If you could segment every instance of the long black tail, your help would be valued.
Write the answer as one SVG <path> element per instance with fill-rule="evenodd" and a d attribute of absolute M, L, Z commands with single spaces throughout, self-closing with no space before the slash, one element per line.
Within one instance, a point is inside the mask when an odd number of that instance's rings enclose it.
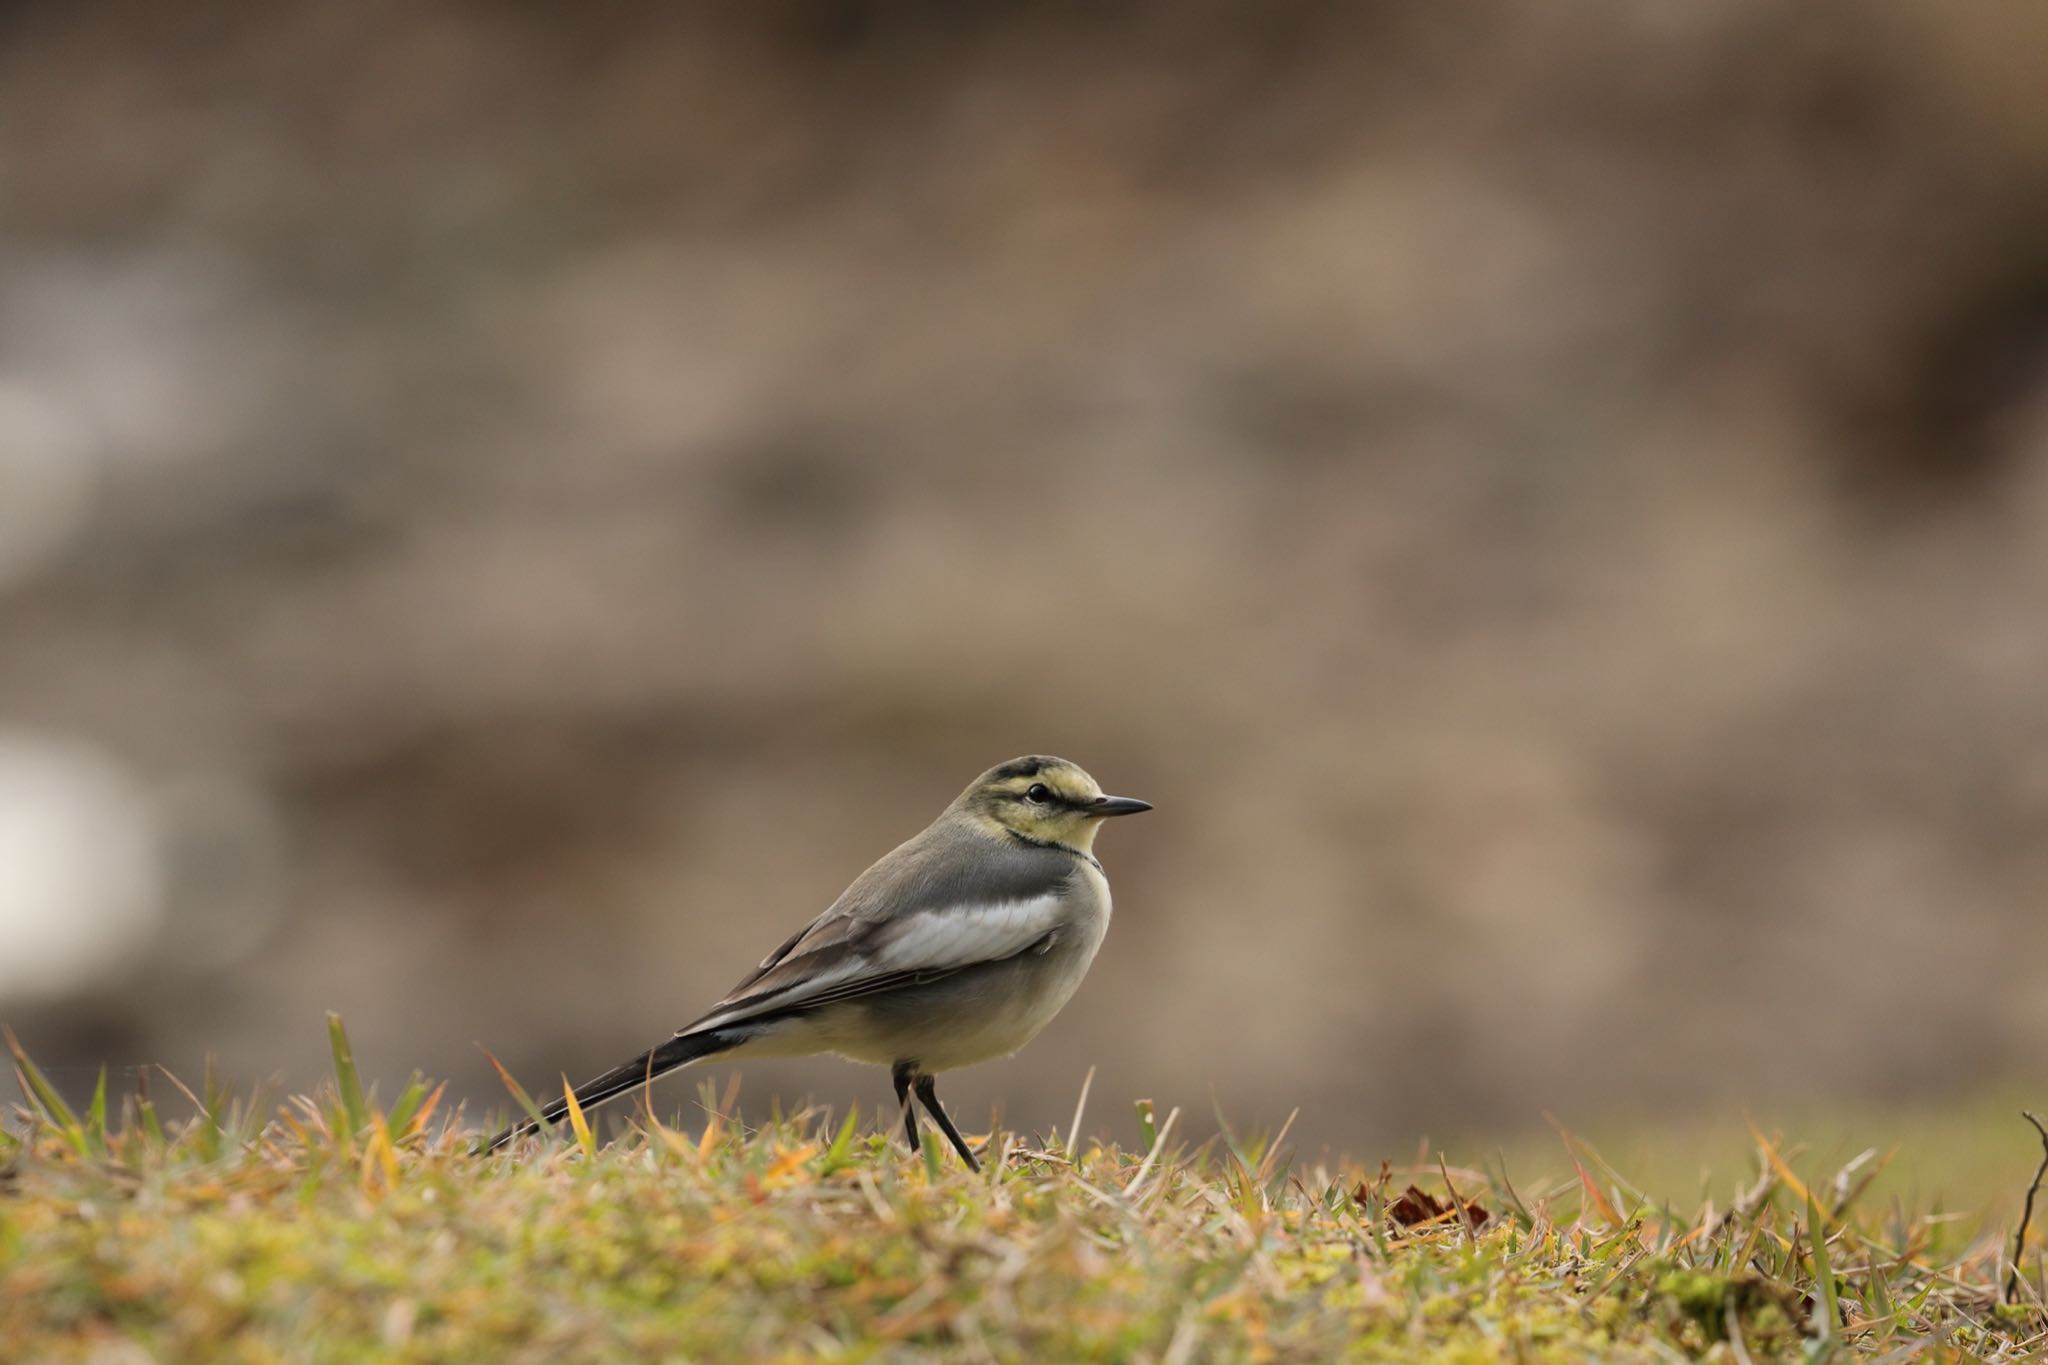
<path fill-rule="evenodd" d="M 636 1058 L 610 1070 L 576 1088 L 573 1093 L 578 1107 L 586 1111 L 639 1087 L 651 1079 L 736 1046 L 751 1034 L 741 1029 L 726 1029 L 676 1036 Z M 530 1121 L 501 1132 L 480 1149 L 481 1153 L 495 1152 L 517 1138 L 537 1132 L 541 1126 Z M 558 1098 L 540 1109 L 549 1126 L 559 1122 L 569 1113 L 567 1098 Z"/>

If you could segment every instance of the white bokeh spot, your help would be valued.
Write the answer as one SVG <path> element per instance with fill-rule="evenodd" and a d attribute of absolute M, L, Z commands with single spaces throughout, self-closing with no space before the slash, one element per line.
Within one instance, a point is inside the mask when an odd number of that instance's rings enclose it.
<path fill-rule="evenodd" d="M 140 784 L 103 752 L 72 739 L 0 728 L 0 1004 L 58 1000 L 121 978 L 145 956 L 161 926 L 163 909 L 162 862 L 155 818 Z"/>

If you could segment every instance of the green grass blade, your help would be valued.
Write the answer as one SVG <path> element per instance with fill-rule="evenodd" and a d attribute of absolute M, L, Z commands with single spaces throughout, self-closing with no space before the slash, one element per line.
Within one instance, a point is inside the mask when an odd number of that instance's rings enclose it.
<path fill-rule="evenodd" d="M 341 1015 L 331 1011 L 326 1015 L 338 1092 L 350 1138 L 361 1131 L 368 1123 L 368 1109 Z"/>
<path fill-rule="evenodd" d="M 204 1126 L 201 1130 L 205 1135 L 203 1148 L 209 1161 L 217 1159 L 223 1154 L 225 1141 L 230 1135 L 228 1130 L 229 1112 L 232 1106 L 232 1096 L 219 1077 L 217 1057 L 208 1053 L 203 1066 L 202 1103 Z"/>
<path fill-rule="evenodd" d="M 0 1034 L 13 1058 L 24 1094 L 31 1098 L 44 1120 L 53 1128 L 82 1156 L 88 1154 L 88 1142 L 83 1126 L 59 1093 L 30 1058 L 11 1029 L 0 1026 Z"/>
<path fill-rule="evenodd" d="M 95 1090 L 89 1106 L 85 1127 L 85 1131 L 89 1146 L 98 1154 L 105 1155 L 107 1149 L 108 1115 L 107 1087 L 108 1081 L 107 1067 L 103 1064 L 99 1070 Z"/>
<path fill-rule="evenodd" d="M 206 1063 L 202 1087 L 204 1092 L 197 1107 L 197 1114 L 189 1131 L 194 1141 L 195 1149 L 203 1161 L 210 1163 L 219 1160 L 223 1153 L 224 1132 L 222 1128 L 217 1094 L 214 1089 L 212 1061 L 210 1056 Z"/>
<path fill-rule="evenodd" d="M 1827 1230 L 1822 1221 L 1817 1203 L 1809 1192 L 1807 1201 L 1808 1213 L 1808 1229 L 1814 1267 L 1819 1289 L 1815 1307 L 1816 1333 L 1823 1341 L 1833 1339 L 1840 1322 L 1838 1292 L 1827 1247 Z"/>
<path fill-rule="evenodd" d="M 820 1160 L 819 1172 L 821 1176 L 828 1176 L 850 1164 L 849 1154 L 852 1147 L 858 1120 L 858 1105 L 850 1107 L 845 1120 Z"/>
<path fill-rule="evenodd" d="M 543 1132 L 552 1130 L 553 1125 L 545 1118 L 540 1107 L 495 1056 L 487 1050 L 480 1048 L 502 1083 L 534 1125 Z"/>
<path fill-rule="evenodd" d="M 429 1092 L 425 1079 L 418 1072 L 414 1072 L 405 1087 L 394 1102 L 387 1116 L 387 1128 L 390 1133 L 398 1137 L 405 1135 L 412 1119 Z"/>

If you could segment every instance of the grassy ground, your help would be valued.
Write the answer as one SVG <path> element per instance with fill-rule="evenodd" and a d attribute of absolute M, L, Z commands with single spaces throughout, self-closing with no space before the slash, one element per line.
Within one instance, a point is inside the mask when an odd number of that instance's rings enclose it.
<path fill-rule="evenodd" d="M 17 1139 L 0 1139 L 0 1359 L 35 1362 L 883 1358 L 1217 1360 L 2024 1360 L 2048 1355 L 2037 1255 L 2030 1253 L 2017 1305 L 2003 1305 L 2000 1243 L 1868 1197 L 1877 1158 L 1841 1172 L 1812 1168 L 1759 1134 L 1753 1176 L 1734 1205 L 1680 1212 L 1649 1203 L 1587 1148 L 1567 1145 L 1568 1182 L 1529 1189 L 1477 1170 L 1293 1169 L 1278 1142 L 1218 1143 L 1186 1151 L 1164 1118 L 1134 1150 L 997 1133 L 980 1175 L 931 1145 L 916 1159 L 857 1118 L 802 1114 L 746 1132 L 714 1116 L 689 1132 L 643 1119 L 621 1140 L 600 1146 L 587 1126 L 483 1160 L 469 1154 L 474 1136 L 419 1083 L 384 1106 L 362 1092 L 337 1025 L 335 1080 L 320 1094 L 273 1107 L 239 1102 L 209 1086 L 70 1112 L 17 1052 L 25 1092 L 38 1098 Z M 195 1116 L 173 1125 L 159 1113 L 174 1101 Z"/>
<path fill-rule="evenodd" d="M 1653 1199 L 1695 1209 L 1710 1198 L 1723 1205 L 1753 1178 L 1758 1155 L 1752 1123 L 1791 1142 L 1781 1151 L 1802 1171 L 1832 1173 L 1871 1150 L 1883 1167 L 1859 1199 L 1859 1207 L 1903 1207 L 1948 1218 L 1963 1236 L 2011 1236 L 2027 1180 L 2042 1155 L 2039 1137 L 2021 1118 L 2023 1109 L 2048 1110 L 2048 1095 L 2037 1086 L 1980 1090 L 1939 1103 L 1835 1104 L 1760 1108 L 1753 1117 L 1740 1110 L 1661 1116 L 1658 1122 L 1574 1115 L 1571 1130 Z M 1482 1154 L 1503 1163 L 1519 1183 L 1539 1184 L 1571 1175 L 1568 1155 L 1555 1130 L 1501 1135 L 1449 1135 L 1442 1147 L 1455 1157 Z"/>

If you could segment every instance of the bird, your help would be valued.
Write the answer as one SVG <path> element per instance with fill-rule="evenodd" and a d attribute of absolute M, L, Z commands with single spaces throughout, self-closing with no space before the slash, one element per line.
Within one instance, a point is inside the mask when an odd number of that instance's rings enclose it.
<path fill-rule="evenodd" d="M 1034 1038 L 1071 998 L 1098 953 L 1112 917 L 1111 889 L 1092 845 L 1103 821 L 1153 809 L 1145 800 L 1107 795 L 1085 770 L 1058 757 L 1027 754 L 983 772 L 924 829 L 870 866 L 818 917 L 789 937 L 709 1009 L 658 1045 L 572 1090 L 576 1108 L 588 1110 L 681 1067 L 713 1058 L 831 1054 L 889 1067 L 909 1149 L 921 1150 L 914 1095 L 971 1171 L 981 1166 L 936 1095 L 936 1075 L 1013 1054 Z M 496 1134 L 481 1150 L 492 1153 L 544 1126 L 531 1120 Z M 548 1127 L 571 1112 L 565 1097 L 539 1111 Z"/>

